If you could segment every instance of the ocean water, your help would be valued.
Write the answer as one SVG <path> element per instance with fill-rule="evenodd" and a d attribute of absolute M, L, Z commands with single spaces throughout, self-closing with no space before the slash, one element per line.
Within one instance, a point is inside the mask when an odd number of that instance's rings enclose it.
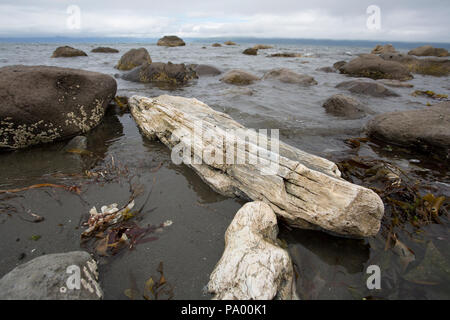
<path fill-rule="evenodd" d="M 80 248 L 81 225 L 92 206 L 126 202 L 129 195 L 129 184 L 138 183 L 151 194 L 148 203 L 143 196 L 137 200 L 138 206 L 145 203 L 144 215 L 138 220 L 143 224 L 157 224 L 170 219 L 174 224 L 158 236 L 158 240 L 112 257 L 101 258 L 101 281 L 107 299 L 125 299 L 124 290 L 142 286 L 149 277 L 155 274 L 159 262 L 164 262 L 166 279 L 173 284 L 174 299 L 207 299 L 204 289 L 210 273 L 223 252 L 224 231 L 244 201 L 217 196 L 188 167 L 172 165 L 169 151 L 161 143 L 144 139 L 129 114 L 110 111 L 102 124 L 88 135 L 88 149 L 96 155 L 95 162 L 61 152 L 64 142 L 0 155 L 0 189 L 8 189 L 46 182 L 59 182 L 84 185 L 81 197 L 54 190 L 31 190 L 16 198 L 0 200 L 0 205 L 14 207 L 18 213 L 0 214 L 0 276 L 19 264 L 45 253 L 72 251 Z M 63 58 L 57 59 L 50 58 L 54 49 L 62 43 L 31 41 L 0 42 L 0 67 L 10 65 L 49 65 L 101 72 L 116 77 L 119 95 L 156 96 L 166 94 L 197 98 L 215 109 L 226 113 L 249 128 L 264 129 L 279 129 L 283 141 L 303 150 L 332 160 L 350 151 L 345 139 L 364 136 L 364 126 L 373 115 L 357 120 L 343 120 L 327 114 L 321 106 L 332 94 L 343 93 L 336 85 L 351 78 L 335 73 L 326 73 L 316 70 L 342 60 L 349 61 L 359 54 L 371 52 L 373 43 L 357 42 L 313 42 L 264 40 L 275 48 L 259 51 L 258 56 L 243 55 L 242 50 L 264 41 L 240 40 L 237 46 L 210 47 L 214 41 L 195 40 L 182 47 L 168 48 L 144 41 L 135 43 L 97 42 L 88 41 L 71 45 L 88 53 L 88 57 Z M 368 296 L 390 299 L 417 298 L 450 298 L 448 279 L 436 286 L 412 284 L 402 279 L 403 271 L 391 270 L 383 281 L 384 290 L 370 293 L 365 286 L 366 267 L 386 257 L 371 239 L 361 240 L 341 239 L 318 232 L 288 230 L 282 227 L 280 235 L 287 243 L 299 274 L 298 289 L 304 299 L 357 299 Z M 154 62 L 210 64 L 224 71 L 237 68 L 249 71 L 259 76 L 274 68 L 286 68 L 315 77 L 318 86 L 306 87 L 272 81 L 260 81 L 250 86 L 238 87 L 219 82 L 220 77 L 202 77 L 186 86 L 169 91 L 151 85 L 128 82 L 119 77 L 124 73 L 114 68 L 121 55 L 130 48 L 146 47 Z M 410 95 L 415 90 L 431 90 L 440 94 L 450 94 L 450 77 L 441 78 L 415 75 L 412 88 L 392 88 L 400 97 L 379 98 L 355 96 L 376 114 L 397 111 L 421 109 L 433 100 Z M 381 147 L 363 146 L 360 152 L 365 156 L 388 161 L 409 172 L 419 172 L 422 180 L 436 184 L 442 193 L 449 195 L 450 185 L 447 167 L 435 164 L 435 159 L 422 155 L 387 152 Z M 101 184 L 85 182 L 80 176 L 87 169 L 100 168 L 113 159 L 136 174 L 131 182 L 126 179 Z M 426 227 L 426 241 L 437 241 L 448 250 L 448 218 L 443 217 L 443 224 Z M 28 210 L 38 213 L 46 218 L 41 224 L 30 224 L 17 217 Z M 416 248 L 417 263 L 425 255 L 426 244 L 416 246 L 405 231 L 403 242 Z M 91 49 L 100 45 L 118 48 L 119 54 L 90 53 Z M 270 58 L 270 53 L 293 52 L 302 54 L 302 58 Z M 415 44 L 399 44 L 400 51 L 406 52 Z M 41 235 L 40 241 L 31 241 L 30 236 Z M 421 164 L 409 162 L 420 158 Z M 153 171 L 161 163 L 161 169 Z"/>

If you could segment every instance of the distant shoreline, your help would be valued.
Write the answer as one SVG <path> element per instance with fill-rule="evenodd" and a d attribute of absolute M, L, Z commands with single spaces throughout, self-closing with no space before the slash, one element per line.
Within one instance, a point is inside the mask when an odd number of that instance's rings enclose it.
<path fill-rule="evenodd" d="M 440 47 L 450 49 L 450 43 L 440 42 L 404 42 L 400 41 L 348 40 L 318 39 L 270 38 L 233 37 L 214 37 L 212 38 L 182 38 L 188 43 L 205 43 L 222 42 L 228 40 L 244 44 L 279 44 L 332 46 L 367 47 L 373 47 L 379 44 L 383 44 L 388 43 L 392 44 L 396 47 L 404 49 L 410 49 L 425 45 L 431 45 L 435 47 Z M 123 37 L 0 37 L 0 43 L 51 43 L 57 44 L 80 43 L 112 44 L 117 43 L 141 43 L 156 44 L 158 38 L 145 38 Z"/>

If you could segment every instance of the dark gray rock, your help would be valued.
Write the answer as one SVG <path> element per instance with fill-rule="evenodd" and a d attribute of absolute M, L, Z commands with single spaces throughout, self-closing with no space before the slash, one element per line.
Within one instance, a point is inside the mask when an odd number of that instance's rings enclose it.
<path fill-rule="evenodd" d="M 297 73 L 291 70 L 284 68 L 275 69 L 268 72 L 264 75 L 263 80 L 274 79 L 284 83 L 297 84 L 305 86 L 317 85 L 317 81 L 313 77 L 306 75 Z"/>
<path fill-rule="evenodd" d="M 0 300 L 99 300 L 103 298 L 103 293 L 98 282 L 98 277 L 97 264 L 87 252 L 78 251 L 74 252 L 59 254 L 52 254 L 39 257 L 17 267 L 0 279 Z M 77 275 L 80 276 L 78 282 Z"/>
<path fill-rule="evenodd" d="M 201 77 L 206 76 L 216 76 L 222 74 L 222 71 L 215 67 L 210 65 L 199 64 L 192 64 L 187 66 L 193 69 L 197 74 L 197 75 Z"/>
<path fill-rule="evenodd" d="M 361 102 L 351 97 L 340 94 L 337 94 L 327 99 L 323 106 L 326 110 L 326 112 L 338 117 L 341 117 L 349 119 L 359 119 L 365 117 L 367 109 L 361 104 Z"/>
<path fill-rule="evenodd" d="M 367 127 L 368 135 L 391 144 L 407 147 L 425 152 L 435 151 L 443 155 L 448 159 L 450 155 L 450 102 L 444 102 L 439 104 L 425 109 L 382 114 L 377 116 L 368 123 Z"/>
<path fill-rule="evenodd" d="M 375 97 L 395 97 L 399 96 L 397 93 L 387 88 L 383 85 L 379 83 L 372 81 L 368 81 L 355 80 L 343 82 L 337 85 L 336 88 L 348 90 L 350 92 L 356 94 L 369 95 Z"/>
<path fill-rule="evenodd" d="M 98 125 L 102 120 L 109 102 L 115 97 L 117 86 L 115 79 L 110 76 L 99 73 L 80 70 L 47 66 L 23 66 L 19 65 L 0 68 L 0 98 L 2 102 L 0 106 L 0 148 L 15 149 L 27 147 L 33 145 L 71 138 L 87 132 Z"/>
<path fill-rule="evenodd" d="M 179 46 L 185 46 L 185 42 L 180 38 L 176 36 L 172 35 L 173 36 L 165 36 L 162 38 L 158 40 L 157 45 L 160 46 L 174 47 Z"/>
<path fill-rule="evenodd" d="M 58 47 L 53 53 L 52 58 L 67 57 L 87 56 L 87 55 L 84 51 L 68 46 L 61 46 L 63 47 Z"/>
<path fill-rule="evenodd" d="M 91 52 L 96 53 L 117 53 L 120 51 L 118 50 L 113 48 L 107 47 L 98 47 L 93 49 L 92 48 Z"/>
<path fill-rule="evenodd" d="M 248 55 L 254 55 L 256 56 L 258 52 L 258 49 L 252 48 L 248 48 L 244 50 L 243 53 L 243 54 Z"/>
<path fill-rule="evenodd" d="M 145 48 L 140 48 L 138 49 L 132 49 L 125 53 L 121 58 L 115 68 L 119 69 L 120 70 L 130 70 L 142 65 L 146 63 L 152 63 L 151 57 L 150 56 L 148 52 Z"/>
<path fill-rule="evenodd" d="M 191 67 L 181 64 L 174 64 L 170 62 L 166 63 L 156 62 L 158 63 L 145 64 L 131 71 L 123 76 L 123 79 L 135 82 L 164 84 L 178 86 L 187 84 L 190 80 L 199 78 L 196 73 Z"/>

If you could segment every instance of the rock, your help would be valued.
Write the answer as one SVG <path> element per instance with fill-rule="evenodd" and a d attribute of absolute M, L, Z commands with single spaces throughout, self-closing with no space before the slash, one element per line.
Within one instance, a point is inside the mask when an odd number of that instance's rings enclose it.
<path fill-rule="evenodd" d="M 390 61 L 395 61 L 400 63 L 407 67 L 410 72 L 415 73 L 426 75 L 437 76 L 448 76 L 450 73 L 450 60 L 446 59 L 436 58 L 431 58 L 419 59 L 415 57 L 410 55 L 406 55 L 398 53 L 393 53 L 391 54 L 383 54 L 379 56 L 383 59 Z"/>
<path fill-rule="evenodd" d="M 341 68 L 346 64 L 348 63 L 345 61 L 339 61 L 337 62 L 332 66 L 337 70 L 341 70 L 339 69 Z"/>
<path fill-rule="evenodd" d="M 392 61 L 387 61 L 376 55 L 369 54 L 371 55 L 362 55 L 339 68 L 341 73 L 356 77 L 363 77 L 375 79 L 392 79 L 404 81 L 407 80 L 411 80 L 413 77 L 405 66 L 400 63 Z"/>
<path fill-rule="evenodd" d="M 118 50 L 113 48 L 107 47 L 98 47 L 93 49 L 92 48 L 91 52 L 96 53 L 117 53 L 120 51 Z"/>
<path fill-rule="evenodd" d="M 343 82 L 337 85 L 336 88 L 348 90 L 350 92 L 357 94 L 369 95 L 375 97 L 398 97 L 399 95 L 395 92 L 387 88 L 381 84 L 374 81 L 368 81 L 355 80 Z"/>
<path fill-rule="evenodd" d="M 122 78 L 125 80 L 144 83 L 156 83 L 177 86 L 187 84 L 190 80 L 198 78 L 196 72 L 183 64 L 164 63 L 156 62 L 158 63 L 145 64 L 125 74 Z"/>
<path fill-rule="evenodd" d="M 199 76 L 216 76 L 222 74 L 222 71 L 221 71 L 215 67 L 214 66 L 201 64 L 199 65 L 195 64 L 192 64 L 187 66 L 193 69 L 197 74 Z"/>
<path fill-rule="evenodd" d="M 284 53 L 279 53 L 271 54 L 270 57 L 282 57 L 287 58 L 302 57 L 302 55 L 297 53 L 293 53 L 283 52 Z"/>
<path fill-rule="evenodd" d="M 255 137 L 241 125 L 225 114 L 214 110 L 205 104 L 195 99 L 164 95 L 156 98 L 149 98 L 134 96 L 130 98 L 129 103 L 132 115 L 145 136 L 151 139 L 158 139 L 172 150 L 172 156 L 179 160 L 182 155 L 185 163 L 192 168 L 201 178 L 217 192 L 228 197 L 241 197 L 267 203 L 282 220 L 293 227 L 324 230 L 336 234 L 357 237 L 371 236 L 378 233 L 384 210 L 383 202 L 373 191 L 343 180 L 336 164 L 327 160 L 304 152 L 281 142 L 273 136 L 270 150 L 263 135 L 259 135 L 259 144 L 252 142 Z M 250 136 L 250 142 L 245 143 L 244 135 Z M 189 154 L 193 147 L 195 155 Z M 237 164 L 234 156 L 238 156 Z M 182 154 L 185 149 L 187 154 Z"/>
<path fill-rule="evenodd" d="M 160 46 L 174 47 L 179 46 L 184 46 L 186 45 L 184 41 L 180 38 L 177 36 L 172 35 L 170 36 L 165 36 L 162 38 L 158 40 L 157 45 Z"/>
<path fill-rule="evenodd" d="M 254 82 L 259 80 L 260 79 L 256 76 L 245 71 L 237 69 L 235 69 L 227 72 L 224 76 L 220 81 L 222 81 L 229 84 L 240 85 L 248 85 L 254 83 Z"/>
<path fill-rule="evenodd" d="M 255 45 L 253 48 L 257 50 L 260 50 L 271 49 L 274 47 L 270 45 L 257 44 L 259 45 Z"/>
<path fill-rule="evenodd" d="M 133 69 L 146 63 L 152 63 L 151 57 L 150 56 L 148 52 L 145 48 L 140 48 L 138 49 L 132 49 L 127 52 L 122 56 L 117 65 L 118 66 L 114 67 L 120 70 L 124 70 L 124 71 Z"/>
<path fill-rule="evenodd" d="M 0 148 L 16 149 L 57 140 L 61 140 L 85 133 L 98 125 L 103 118 L 106 108 L 115 95 L 117 87 L 115 79 L 110 76 L 99 73 L 80 70 L 47 66 L 19 66 L 0 67 L 0 98 L 2 102 L 0 106 Z"/>
<path fill-rule="evenodd" d="M 84 51 L 73 48 L 69 46 L 61 46 L 63 47 L 58 47 L 53 53 L 52 58 L 67 57 L 87 56 L 87 55 Z"/>
<path fill-rule="evenodd" d="M 250 55 L 257 55 L 258 51 L 258 49 L 250 48 L 248 48 L 244 50 L 243 53 L 243 54 Z"/>
<path fill-rule="evenodd" d="M 70 253 L 56 254 L 51 254 L 39 257 L 17 267 L 0 279 L 0 300 L 99 300 L 103 298 L 103 292 L 98 282 L 98 277 L 97 264 L 87 252 L 79 251 Z M 78 274 L 81 278 L 78 284 L 76 278 Z M 73 287 L 71 285 L 79 285 L 79 288 Z"/>
<path fill-rule="evenodd" d="M 313 77 L 307 75 L 301 74 L 296 73 L 291 70 L 284 68 L 275 69 L 268 72 L 263 76 L 263 80 L 274 79 L 284 83 L 298 84 L 306 86 L 317 85 L 317 81 L 315 81 Z"/>
<path fill-rule="evenodd" d="M 397 80 L 382 79 L 380 80 L 376 80 L 380 83 L 386 86 L 397 88 L 413 88 L 414 86 L 414 85 L 410 83 L 404 82 Z"/>
<path fill-rule="evenodd" d="M 75 150 L 86 150 L 87 148 L 87 138 L 84 136 L 76 136 L 70 140 L 64 148 L 63 151 L 70 152 L 68 151 Z"/>
<path fill-rule="evenodd" d="M 450 280 L 450 266 L 446 258 L 435 246 L 431 240 L 428 245 L 422 262 L 413 269 L 408 272 L 404 277 L 408 281 L 418 284 L 423 284 L 427 283 L 432 284 L 448 283 Z"/>
<path fill-rule="evenodd" d="M 224 43 L 224 44 L 229 46 L 236 45 L 236 43 L 232 41 L 227 41 L 225 42 Z"/>
<path fill-rule="evenodd" d="M 336 71 L 336 69 L 332 67 L 321 67 L 323 68 L 319 68 L 315 70 L 318 71 L 328 73 L 335 73 Z"/>
<path fill-rule="evenodd" d="M 394 47 L 390 44 L 385 44 L 387 45 L 378 45 L 373 49 L 371 53 L 374 54 L 390 53 L 394 53 L 397 52 Z"/>
<path fill-rule="evenodd" d="M 225 250 L 220 260 L 211 275 L 207 290 L 218 300 L 288 300 L 297 299 L 292 261 L 287 251 L 277 244 L 278 229 L 276 216 L 270 206 L 262 202 L 251 202 L 243 206 L 236 214 L 225 235 Z"/>
<path fill-rule="evenodd" d="M 349 119 L 358 119 L 362 118 L 366 116 L 366 109 L 361 103 L 361 102 L 351 97 L 340 94 L 336 94 L 328 99 L 326 101 L 323 105 L 327 112 L 335 116 L 342 117 Z"/>
<path fill-rule="evenodd" d="M 444 102 L 426 109 L 388 113 L 379 115 L 370 121 L 367 127 L 368 134 L 373 137 L 391 144 L 416 149 L 420 151 L 427 152 L 434 151 L 443 155 L 449 158 L 450 142 L 450 102 Z"/>
<path fill-rule="evenodd" d="M 223 46 L 219 43 L 216 43 L 212 44 L 212 47 L 219 47 Z"/>
<path fill-rule="evenodd" d="M 408 52 L 409 55 L 420 56 L 428 56 L 443 57 L 447 57 L 450 55 L 449 54 L 448 50 L 441 48 L 435 48 L 430 45 L 426 45 L 426 46 L 419 47 Z"/>

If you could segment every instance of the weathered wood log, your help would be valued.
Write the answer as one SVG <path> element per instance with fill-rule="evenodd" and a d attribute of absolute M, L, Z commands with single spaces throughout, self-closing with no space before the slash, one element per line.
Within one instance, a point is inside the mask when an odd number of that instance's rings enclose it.
<path fill-rule="evenodd" d="M 214 299 L 223 300 L 270 300 L 274 299 L 287 300 L 297 299 L 292 261 L 287 251 L 277 244 L 278 229 L 276 216 L 270 206 L 259 201 L 245 204 L 236 214 L 225 235 L 225 250 L 211 275 L 207 290 L 214 295 Z"/>
<path fill-rule="evenodd" d="M 271 147 L 278 145 L 278 151 L 252 139 L 246 141 L 239 133 L 244 127 L 225 114 L 214 110 L 205 104 L 195 99 L 164 95 L 156 98 L 133 96 L 129 101 L 131 113 L 144 135 L 151 139 L 158 139 L 172 150 L 172 156 L 183 153 L 184 162 L 197 172 L 199 176 L 217 192 L 226 196 L 237 196 L 268 203 L 276 214 L 291 226 L 306 229 L 321 229 L 336 234 L 354 237 L 372 236 L 378 233 L 384 212 L 384 206 L 377 194 L 370 190 L 343 180 L 337 167 L 333 162 L 307 153 L 271 138 L 265 136 Z M 243 140 L 245 148 L 242 152 L 231 152 L 229 146 L 242 145 Z M 218 161 L 225 158 L 235 161 Z M 249 159 L 259 159 L 256 164 Z"/>

